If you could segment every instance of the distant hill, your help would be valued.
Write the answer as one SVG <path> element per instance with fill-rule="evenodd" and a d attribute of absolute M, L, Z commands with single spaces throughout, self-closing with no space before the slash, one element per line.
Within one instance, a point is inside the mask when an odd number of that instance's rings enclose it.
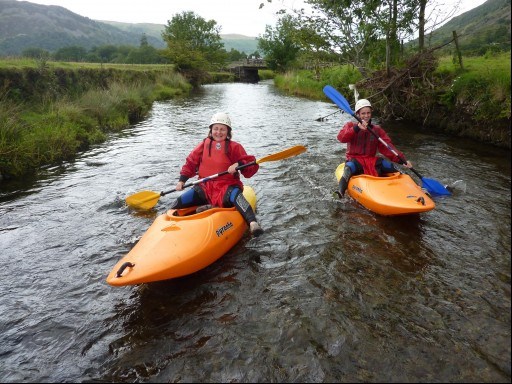
<path fill-rule="evenodd" d="M 39 48 L 52 52 L 67 46 L 80 46 L 90 50 L 93 46 L 110 45 L 119 45 L 139 46 L 142 35 L 146 35 L 149 44 L 156 48 L 160 49 L 166 46 L 161 36 L 165 25 L 145 23 L 135 24 L 107 21 L 97 21 L 79 15 L 59 6 L 50 6 L 31 3 L 26 1 L 0 0 L 0 56 L 18 55 L 28 48 Z M 239 35 L 221 35 L 227 51 L 233 49 L 250 54 L 257 50 L 257 42 L 256 38 Z"/>
<path fill-rule="evenodd" d="M 489 0 L 479 6 L 452 19 L 441 27 L 434 31 L 429 41 L 426 35 L 426 43 L 432 47 L 439 46 L 449 41 L 453 38 L 453 30 L 457 33 L 460 48 L 464 51 L 475 51 L 485 46 L 492 45 L 497 45 L 504 50 L 510 50 L 511 38 L 511 0 Z"/>
<path fill-rule="evenodd" d="M 141 23 L 126 23 L 113 21 L 99 20 L 97 21 L 114 27 L 122 31 L 139 36 L 139 40 L 143 33 L 148 37 L 152 37 L 152 41 L 157 41 L 158 45 L 151 44 L 157 48 L 161 48 L 166 47 L 161 35 L 165 27 L 163 24 Z"/>
<path fill-rule="evenodd" d="M 36 4 L 24 1 L 6 0 L 0 0 L 0 55 L 16 55 L 28 48 L 39 48 L 53 52 L 62 47 L 75 45 L 89 49 L 95 46 L 111 44 L 116 45 L 125 45 L 140 46 L 141 34 L 137 33 L 126 32 L 108 24 L 92 20 L 74 13 L 60 6 L 49 6 Z M 153 37 L 148 37 L 148 43 L 156 47 L 163 47 L 163 42 Z"/>
<path fill-rule="evenodd" d="M 147 36 L 151 36 L 160 40 L 163 45 L 165 45 L 161 37 L 163 30 L 164 32 L 165 25 L 161 24 L 157 24 L 145 23 L 135 24 L 111 21 L 100 21 L 130 33 L 137 33 L 140 37 L 144 32 Z M 238 34 L 221 34 L 222 41 L 226 50 L 229 51 L 233 48 L 240 52 L 245 52 L 247 55 L 257 51 L 257 38 Z"/>
<path fill-rule="evenodd" d="M 234 34 L 224 34 L 226 35 L 220 34 L 221 37 L 224 44 L 225 48 L 228 52 L 232 49 L 234 49 L 240 52 L 244 52 L 248 55 L 257 51 L 258 49 L 258 39 L 255 37 L 249 37 L 244 35 Z"/>

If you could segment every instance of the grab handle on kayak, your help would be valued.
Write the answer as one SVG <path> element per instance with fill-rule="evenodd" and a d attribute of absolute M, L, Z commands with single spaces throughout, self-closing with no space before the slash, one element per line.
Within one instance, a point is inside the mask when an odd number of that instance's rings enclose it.
<path fill-rule="evenodd" d="M 116 275 L 117 278 L 122 277 L 122 274 L 126 268 L 132 268 L 136 265 L 130 262 L 126 262 L 122 264 L 122 265 L 117 272 Z"/>

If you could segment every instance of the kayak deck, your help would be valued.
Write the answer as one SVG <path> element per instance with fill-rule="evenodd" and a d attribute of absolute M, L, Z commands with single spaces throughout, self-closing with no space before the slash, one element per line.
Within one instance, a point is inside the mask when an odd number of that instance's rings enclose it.
<path fill-rule="evenodd" d="M 170 279 L 185 276 L 201 270 L 216 261 L 232 248 L 243 236 L 248 226 L 240 213 L 234 208 L 213 208 L 199 213 L 195 213 L 196 206 L 184 209 L 172 210 L 158 216 L 134 247 L 113 268 L 106 279 L 107 283 L 113 286 L 124 286 Z M 245 186 L 244 194 L 251 205 L 255 208 L 256 198 L 252 188 Z"/>
<path fill-rule="evenodd" d="M 347 192 L 353 199 L 368 209 L 378 214 L 386 216 L 403 215 L 426 212 L 435 208 L 435 203 L 414 181 L 409 175 L 399 172 L 395 172 L 381 177 L 377 177 L 363 174 L 361 175 L 352 176 L 349 181 Z M 335 173 L 338 183 L 343 173 L 344 162 L 338 166 Z"/>

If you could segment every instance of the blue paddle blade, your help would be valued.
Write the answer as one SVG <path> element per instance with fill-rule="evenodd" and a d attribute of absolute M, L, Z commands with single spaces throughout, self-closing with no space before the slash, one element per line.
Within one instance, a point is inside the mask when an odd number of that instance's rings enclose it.
<path fill-rule="evenodd" d="M 350 105 L 343 95 L 340 94 L 336 89 L 329 85 L 326 85 L 323 89 L 323 91 L 329 99 L 330 99 L 339 107 L 351 115 L 354 115 L 354 113 L 350 107 Z"/>
<path fill-rule="evenodd" d="M 447 190 L 442 184 L 435 180 L 426 178 L 421 178 L 422 184 L 425 189 L 432 195 L 442 196 L 446 196 L 451 195 L 450 191 Z"/>

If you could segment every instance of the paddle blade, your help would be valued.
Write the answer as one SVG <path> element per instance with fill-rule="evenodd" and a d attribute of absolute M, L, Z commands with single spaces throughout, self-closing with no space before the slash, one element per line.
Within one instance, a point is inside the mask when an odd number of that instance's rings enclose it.
<path fill-rule="evenodd" d="M 126 202 L 128 206 L 139 209 L 143 209 L 145 210 L 150 209 L 156 205 L 160 197 L 160 193 L 149 191 L 141 191 L 126 198 Z"/>
<path fill-rule="evenodd" d="M 425 177 L 421 178 L 423 188 L 424 188 L 432 195 L 442 196 L 446 196 L 451 195 L 451 192 L 447 190 L 445 186 L 433 179 L 423 178 Z"/>
<path fill-rule="evenodd" d="M 295 146 L 274 154 L 270 155 L 267 156 L 257 160 L 256 163 L 260 164 L 261 163 L 271 161 L 275 161 L 291 157 L 296 156 L 306 151 L 308 149 L 304 146 L 302 146 L 298 145 L 300 146 Z"/>
<path fill-rule="evenodd" d="M 323 89 L 323 91 L 329 99 L 330 99 L 339 107 L 351 115 L 355 115 L 351 108 L 350 105 L 343 95 L 340 94 L 336 89 L 329 85 L 326 85 Z"/>

